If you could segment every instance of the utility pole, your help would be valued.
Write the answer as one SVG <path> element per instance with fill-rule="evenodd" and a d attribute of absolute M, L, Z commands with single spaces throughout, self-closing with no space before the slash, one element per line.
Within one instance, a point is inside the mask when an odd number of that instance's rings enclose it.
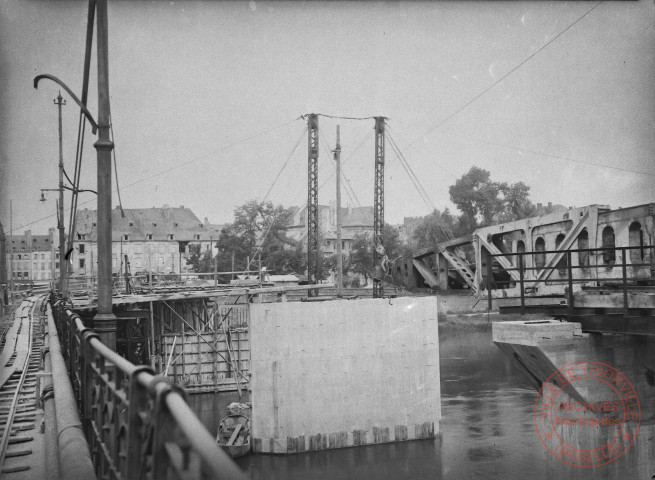
<path fill-rule="evenodd" d="M 64 260 L 65 254 L 65 246 L 66 244 L 64 226 L 64 185 L 63 181 L 64 177 L 63 148 L 62 125 L 62 106 L 66 105 L 66 101 L 62 98 L 60 91 L 54 102 L 58 107 L 58 123 L 59 145 L 59 191 L 58 214 L 59 246 L 59 277 L 59 289 L 61 294 L 66 297 L 68 292 L 64 292 L 66 284 L 65 279 L 67 272 L 67 264 Z"/>
<path fill-rule="evenodd" d="M 340 126 L 337 124 L 336 131 L 336 145 L 334 153 L 334 158 L 336 162 L 336 212 L 337 234 L 337 298 L 342 298 L 343 271 L 342 240 L 341 200 L 341 166 L 340 157 L 341 153 L 340 136 Z"/>
<path fill-rule="evenodd" d="M 111 155 L 114 145 L 109 136 L 110 122 L 110 108 L 108 63 L 108 33 L 107 0 L 98 0 L 96 5 L 97 17 L 98 119 L 98 139 L 94 145 L 97 151 L 97 185 L 98 204 L 97 208 L 98 258 L 98 302 L 97 313 L 94 318 L 94 329 L 99 335 L 102 342 L 112 350 L 116 350 L 116 317 L 113 313 L 112 298 L 112 271 L 111 256 L 112 252 L 111 189 Z"/>

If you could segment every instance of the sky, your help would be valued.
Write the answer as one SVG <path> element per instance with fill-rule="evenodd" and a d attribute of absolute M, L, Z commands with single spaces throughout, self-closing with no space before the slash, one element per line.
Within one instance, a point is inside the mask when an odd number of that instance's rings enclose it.
<path fill-rule="evenodd" d="M 427 215 L 433 208 L 453 208 L 447 189 L 474 165 L 490 171 L 493 181 L 528 183 L 533 202 L 581 206 L 600 203 L 615 208 L 655 202 L 655 94 L 655 1 L 622 2 L 271 2 L 109 1 L 109 85 L 119 191 L 125 209 L 184 205 L 212 223 L 230 223 L 234 208 L 252 199 L 302 206 L 307 200 L 307 142 L 305 113 L 364 118 L 353 120 L 319 117 L 319 204 L 335 200 L 335 168 L 331 152 L 335 145 L 336 125 L 340 125 L 343 169 L 349 188 L 343 187 L 342 203 L 365 206 L 373 204 L 374 142 L 372 116 L 387 116 L 385 183 L 385 218 L 388 223 L 402 223 L 403 217 Z M 57 85 L 44 79 L 35 90 L 32 77 L 47 73 L 61 78 L 76 94 L 81 95 L 87 8 L 84 1 L 0 0 L 0 221 L 9 232 L 11 199 L 13 233 L 43 233 L 55 225 L 55 192 L 45 192 L 47 202 L 39 202 L 40 189 L 58 186 Z M 68 99 L 62 110 L 64 164 L 71 177 L 74 169 L 79 109 Z M 82 165 L 82 188 L 96 189 L 95 138 L 87 127 Z M 428 196 L 424 201 L 390 144 L 393 139 Z M 88 106 L 94 117 L 97 113 L 95 43 Z M 96 209 L 95 195 L 82 192 L 79 208 Z M 116 190 L 111 205 L 119 204 Z"/>

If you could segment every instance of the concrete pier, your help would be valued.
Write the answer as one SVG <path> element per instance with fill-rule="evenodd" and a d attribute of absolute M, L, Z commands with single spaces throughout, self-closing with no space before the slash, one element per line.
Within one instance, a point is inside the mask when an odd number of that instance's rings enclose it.
<path fill-rule="evenodd" d="M 254 451 L 281 454 L 428 438 L 438 435 L 441 413 L 437 301 L 435 297 L 412 298 L 347 300 L 313 303 L 253 304 L 251 310 L 252 434 Z"/>

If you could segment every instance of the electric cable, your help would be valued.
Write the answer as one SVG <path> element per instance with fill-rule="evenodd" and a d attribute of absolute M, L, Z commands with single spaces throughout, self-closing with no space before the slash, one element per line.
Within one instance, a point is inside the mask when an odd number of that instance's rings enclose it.
<path fill-rule="evenodd" d="M 445 118 L 432 127 L 407 145 L 406 150 L 410 148 L 420 140 L 440 127 L 464 110 L 484 95 L 533 58 L 550 45 L 562 35 L 583 19 L 603 2 L 603 0 L 601 0 L 590 8 L 583 14 L 543 45 L 513 68 L 488 87 L 483 90 L 467 102 Z"/>

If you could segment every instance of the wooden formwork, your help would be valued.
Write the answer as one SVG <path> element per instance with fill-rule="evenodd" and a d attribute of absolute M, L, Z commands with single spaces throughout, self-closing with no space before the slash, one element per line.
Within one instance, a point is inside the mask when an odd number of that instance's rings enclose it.
<path fill-rule="evenodd" d="M 235 303 L 227 303 L 225 298 L 208 298 L 153 302 L 153 320 L 159 333 L 157 343 L 159 370 L 176 383 L 182 385 L 191 392 L 240 390 L 248 388 L 250 367 L 249 317 L 249 303 L 236 303 L 241 299 L 237 298 L 228 299 Z"/>

